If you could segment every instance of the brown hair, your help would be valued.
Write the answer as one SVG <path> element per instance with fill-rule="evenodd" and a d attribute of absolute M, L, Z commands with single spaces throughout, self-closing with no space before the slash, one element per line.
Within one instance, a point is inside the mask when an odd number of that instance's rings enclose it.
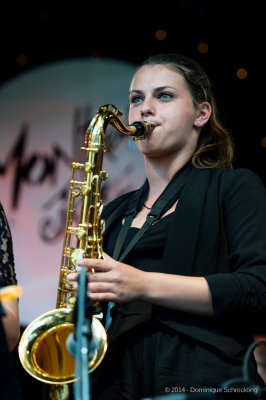
<path fill-rule="evenodd" d="M 179 71 L 183 76 L 189 88 L 193 100 L 196 105 L 206 101 L 211 105 L 212 112 L 208 122 L 201 130 L 197 148 L 191 160 L 193 165 L 198 168 L 232 168 L 232 164 L 234 155 L 234 148 L 232 138 L 230 134 L 221 124 L 218 120 L 216 103 L 212 92 L 210 82 L 203 68 L 195 61 L 183 55 L 175 54 L 161 54 L 152 56 L 143 62 L 142 66 L 147 65 L 164 65 Z"/>

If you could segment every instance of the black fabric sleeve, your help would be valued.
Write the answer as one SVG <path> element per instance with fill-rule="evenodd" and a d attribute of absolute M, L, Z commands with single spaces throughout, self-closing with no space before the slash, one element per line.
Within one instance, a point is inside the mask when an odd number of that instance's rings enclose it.
<path fill-rule="evenodd" d="M 231 272 L 214 274 L 205 277 L 209 285 L 212 296 L 214 310 L 216 316 L 230 315 L 238 318 L 245 319 L 247 323 L 258 323 L 264 326 L 266 317 L 266 192 L 264 186 L 258 177 L 249 170 L 239 169 L 229 174 L 223 181 L 223 216 L 228 242 L 230 268 Z"/>
<path fill-rule="evenodd" d="M 16 284 L 17 282 L 14 266 L 14 260 L 12 240 L 11 234 L 8 222 L 5 213 L 0 202 L 0 287 Z"/>

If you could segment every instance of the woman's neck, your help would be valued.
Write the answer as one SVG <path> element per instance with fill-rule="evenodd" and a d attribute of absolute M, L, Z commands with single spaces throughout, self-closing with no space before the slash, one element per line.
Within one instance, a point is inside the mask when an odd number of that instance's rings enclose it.
<path fill-rule="evenodd" d="M 191 158 L 191 154 L 180 157 L 173 157 L 170 155 L 167 159 L 166 157 L 160 158 L 151 158 L 145 157 L 145 162 L 146 176 L 148 180 L 149 184 L 149 192 L 148 199 L 152 200 L 156 200 L 166 187 L 174 175 L 180 170 L 184 167 Z"/>

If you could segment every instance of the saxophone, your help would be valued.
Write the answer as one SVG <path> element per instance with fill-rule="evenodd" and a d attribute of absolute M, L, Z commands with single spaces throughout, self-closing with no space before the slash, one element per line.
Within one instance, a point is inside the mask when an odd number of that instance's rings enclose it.
<path fill-rule="evenodd" d="M 107 180 L 107 173 L 102 171 L 103 153 L 109 150 L 105 137 L 105 131 L 109 123 L 122 133 L 131 136 L 134 140 L 145 139 L 149 137 L 151 132 L 151 126 L 142 120 L 126 127 L 119 117 L 123 114 L 111 103 L 100 107 L 86 131 L 84 145 L 81 149 L 87 154 L 85 163 L 73 162 L 70 184 L 66 221 L 57 297 L 56 308 L 43 314 L 30 323 L 24 331 L 19 342 L 18 351 L 21 364 L 28 373 L 40 381 L 54 385 L 64 385 L 72 382 L 78 378 L 75 374 L 75 358 L 68 350 L 65 342 L 74 329 L 73 314 L 76 297 L 76 292 L 72 282 L 67 280 L 67 275 L 72 272 L 76 272 L 77 261 L 81 258 L 103 258 L 103 250 L 102 246 L 104 229 L 104 221 L 101 217 L 103 205 L 100 193 L 102 181 Z M 92 338 L 95 348 L 90 352 L 88 362 L 88 372 L 92 372 L 101 362 L 107 350 L 107 334 L 99 318 L 101 314 L 101 308 L 99 303 L 95 303 L 92 308 L 94 309 L 91 326 Z M 83 180 L 75 178 L 77 170 L 84 176 Z M 78 212 L 76 201 L 80 201 L 80 212 Z"/>

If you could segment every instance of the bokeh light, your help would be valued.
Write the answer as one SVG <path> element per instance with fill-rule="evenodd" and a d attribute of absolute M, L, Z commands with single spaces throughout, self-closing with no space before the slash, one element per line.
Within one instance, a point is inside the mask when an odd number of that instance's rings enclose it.
<path fill-rule="evenodd" d="M 165 30 L 159 29 L 157 30 L 155 35 L 157 40 L 161 41 L 166 39 L 167 34 Z"/>

